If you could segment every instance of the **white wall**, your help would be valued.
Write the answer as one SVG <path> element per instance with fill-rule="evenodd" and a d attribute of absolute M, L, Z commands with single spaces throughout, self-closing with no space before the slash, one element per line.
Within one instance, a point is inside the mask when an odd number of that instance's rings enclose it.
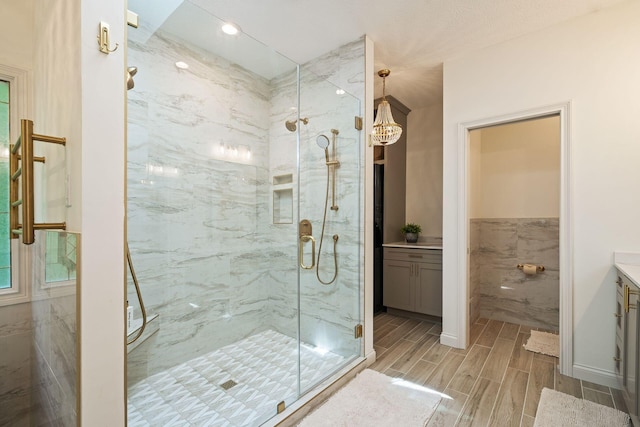
<path fill-rule="evenodd" d="M 640 180 L 640 128 L 636 125 L 640 112 L 640 57 L 637 52 L 640 41 L 640 2 L 628 1 L 611 8 L 488 48 L 444 64 L 444 251 L 443 268 L 445 317 L 442 334 L 464 341 L 460 334 L 464 320 L 457 312 L 458 282 L 466 280 L 458 268 L 465 260 L 459 258 L 458 237 L 459 224 L 458 211 L 458 124 L 571 101 L 571 206 L 573 262 L 573 317 L 574 375 L 604 381 L 613 380 L 614 319 L 611 315 L 615 297 L 612 252 L 616 250 L 639 250 L 640 223 L 637 219 L 640 203 L 637 193 L 637 184 Z"/>
<path fill-rule="evenodd" d="M 8 65 L 29 70 L 32 68 L 33 56 L 33 15 L 34 7 L 33 0 L 23 0 L 19 1 L 9 0 L 0 0 L 0 7 L 1 12 L 0 17 L 0 38 L 3 42 L 0 45 L 0 64 Z"/>
<path fill-rule="evenodd" d="M 71 165 L 76 172 L 72 179 L 74 185 L 81 185 L 81 196 L 74 202 L 81 211 L 81 264 L 82 268 L 80 298 L 81 306 L 80 336 L 81 340 L 81 421 L 84 426 L 124 426 L 125 355 L 124 334 L 124 267 L 125 111 L 125 82 L 124 78 L 125 60 L 125 2 L 120 0 L 105 2 L 78 0 L 80 10 L 80 27 L 76 34 L 80 41 L 76 54 L 81 56 L 82 83 L 81 108 L 82 128 L 79 165 Z M 120 46 L 114 53 L 107 55 L 99 52 L 96 41 L 98 24 L 101 20 L 111 25 L 111 42 Z M 81 176 L 77 175 L 81 166 Z"/>
<path fill-rule="evenodd" d="M 530 120 L 477 129 L 470 132 L 471 143 L 470 170 L 480 172 L 470 180 L 471 189 L 469 211 L 469 218 L 535 218 L 558 217 L 560 210 L 560 124 L 559 115 L 535 120 Z"/>
<path fill-rule="evenodd" d="M 406 222 L 413 222 L 422 225 L 422 236 L 442 236 L 442 135 L 442 103 L 436 103 L 423 108 L 412 110 L 408 117 L 406 155 Z"/>

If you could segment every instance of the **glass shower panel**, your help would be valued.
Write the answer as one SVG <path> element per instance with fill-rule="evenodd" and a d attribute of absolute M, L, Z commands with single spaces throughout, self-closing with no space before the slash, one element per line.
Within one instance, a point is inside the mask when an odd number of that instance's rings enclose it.
<path fill-rule="evenodd" d="M 314 268 L 300 270 L 300 385 L 302 394 L 307 391 L 357 357 L 361 355 L 361 339 L 355 337 L 355 329 L 360 322 L 360 292 L 361 210 L 361 151 L 360 132 L 355 127 L 355 117 L 360 115 L 360 100 L 320 77 L 302 68 L 300 79 L 300 115 L 309 118 L 309 124 L 300 128 L 299 199 L 300 220 L 310 220 L 316 248 Z M 301 241 L 304 256 L 309 260 L 310 245 Z"/>
<path fill-rule="evenodd" d="M 128 30 L 128 66 L 137 66 L 134 88 L 128 92 L 128 239 L 133 263 L 149 319 L 157 314 L 128 356 L 128 425 L 206 424 L 250 426 L 260 424 L 275 414 L 281 401 L 288 405 L 298 397 L 298 306 L 288 304 L 289 293 L 297 294 L 297 252 L 294 218 L 294 176 L 296 172 L 296 134 L 286 130 L 285 122 L 297 109 L 298 65 L 242 33 L 232 37 L 221 32 L 222 21 L 187 1 L 168 11 L 152 2 L 130 1 L 128 8 L 140 16 L 140 28 Z M 132 329 L 139 327 L 141 312 L 133 284 L 128 283 L 128 301 L 133 313 Z"/>

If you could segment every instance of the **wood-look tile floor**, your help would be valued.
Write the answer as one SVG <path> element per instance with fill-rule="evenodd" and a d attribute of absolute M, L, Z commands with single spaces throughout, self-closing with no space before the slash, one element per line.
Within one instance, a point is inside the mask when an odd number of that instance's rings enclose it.
<path fill-rule="evenodd" d="M 558 358 L 530 352 L 523 348 L 532 328 L 500 321 L 480 319 L 471 327 L 470 336 L 471 345 L 464 351 L 439 344 L 440 324 L 395 316 L 387 313 L 382 313 L 374 317 L 374 346 L 378 358 L 371 368 L 390 376 L 398 377 L 438 391 L 451 398 L 443 398 L 427 426 L 533 426 L 539 399 L 543 388 L 550 388 L 627 412 L 620 390 L 615 389 L 561 375 L 557 370 Z"/>

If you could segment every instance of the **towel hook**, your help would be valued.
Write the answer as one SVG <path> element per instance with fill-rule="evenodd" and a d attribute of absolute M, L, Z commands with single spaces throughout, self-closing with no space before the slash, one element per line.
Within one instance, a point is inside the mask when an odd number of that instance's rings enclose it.
<path fill-rule="evenodd" d="M 116 42 L 115 48 L 111 49 L 109 48 L 110 42 L 110 28 L 108 24 L 104 22 L 100 22 L 99 27 L 99 34 L 97 38 L 100 52 L 107 54 L 111 53 L 117 50 L 119 46 Z"/>

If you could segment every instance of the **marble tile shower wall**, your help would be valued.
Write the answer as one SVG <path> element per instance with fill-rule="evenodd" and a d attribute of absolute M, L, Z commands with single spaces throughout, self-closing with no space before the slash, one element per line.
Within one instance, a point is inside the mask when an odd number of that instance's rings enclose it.
<path fill-rule="evenodd" d="M 472 219 L 470 234 L 471 257 L 470 266 L 470 303 L 475 304 L 470 309 L 471 317 L 478 316 L 553 330 L 558 330 L 559 321 L 559 218 L 501 218 L 499 219 Z M 515 266 L 519 263 L 528 263 L 545 266 L 545 271 L 534 275 L 526 275 Z"/>
<path fill-rule="evenodd" d="M 129 92 L 128 209 L 128 236 L 136 272 L 140 281 L 148 311 L 160 314 L 160 331 L 129 355 L 130 380 L 153 374 L 265 329 L 268 282 L 273 280 L 270 257 L 278 258 L 278 250 L 258 231 L 261 218 L 255 213 L 267 210 L 267 198 L 258 196 L 268 181 L 268 140 L 271 87 L 269 81 L 207 52 L 191 47 L 167 34 L 158 32 L 144 43 L 129 42 L 129 61 L 139 67 L 135 89 Z M 189 71 L 178 70 L 174 65 L 177 60 L 189 63 Z M 135 301 L 133 286 L 129 286 L 128 300 Z"/>

